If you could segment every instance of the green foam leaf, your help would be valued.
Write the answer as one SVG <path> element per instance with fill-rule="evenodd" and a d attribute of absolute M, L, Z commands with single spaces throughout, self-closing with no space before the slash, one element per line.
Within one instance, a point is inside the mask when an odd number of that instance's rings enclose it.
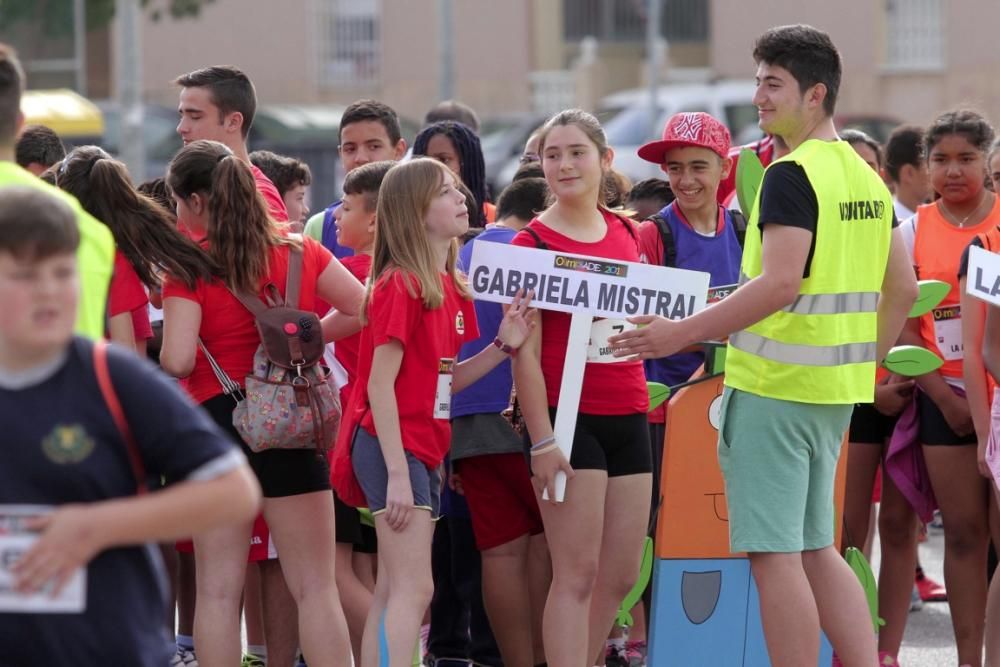
<path fill-rule="evenodd" d="M 937 280 L 923 280 L 918 282 L 919 291 L 919 295 L 912 308 L 909 314 L 909 318 L 919 317 L 929 312 L 938 305 L 945 299 L 950 291 L 951 287 L 948 283 Z"/>
<path fill-rule="evenodd" d="M 643 555 L 638 579 L 630 592 L 626 595 L 616 616 L 616 625 L 623 627 L 631 627 L 633 621 L 630 611 L 639 601 L 651 577 L 654 558 L 653 547 L 653 539 L 647 536 L 644 541 Z"/>
<path fill-rule="evenodd" d="M 764 167 L 755 151 L 749 148 L 744 148 L 739 155 L 736 173 L 736 191 L 741 210 L 748 219 L 751 215 L 764 175 Z"/>
<path fill-rule="evenodd" d="M 891 348 L 882 365 L 891 372 L 906 377 L 915 377 L 935 371 L 943 365 L 943 360 L 932 352 L 923 347 L 910 345 L 902 345 Z"/>
<path fill-rule="evenodd" d="M 647 382 L 647 388 L 649 395 L 649 412 L 653 411 L 669 398 L 671 392 L 669 387 L 660 383 L 654 382 Z"/>
<path fill-rule="evenodd" d="M 873 572 L 867 560 L 862 552 L 856 548 L 850 547 L 845 550 L 845 560 L 858 578 L 865 593 L 873 625 L 873 629 L 877 633 L 880 627 L 885 625 L 885 621 L 878 616 L 878 599 L 877 582 Z"/>

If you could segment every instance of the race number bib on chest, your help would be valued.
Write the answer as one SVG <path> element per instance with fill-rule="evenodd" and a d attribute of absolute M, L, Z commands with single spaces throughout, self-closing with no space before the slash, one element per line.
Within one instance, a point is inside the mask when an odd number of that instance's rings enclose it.
<path fill-rule="evenodd" d="M 15 578 L 11 568 L 37 542 L 39 535 L 26 529 L 25 524 L 27 519 L 43 515 L 52 511 L 49 507 L 14 505 L 0 505 L 0 613 L 83 613 L 86 608 L 86 568 L 79 568 L 57 596 L 52 595 L 53 581 L 36 593 L 27 595 L 14 591 Z"/>
<path fill-rule="evenodd" d="M 612 356 L 614 351 L 607 338 L 635 328 L 637 326 L 624 320 L 610 319 L 596 319 L 591 326 L 590 337 L 587 353 L 587 363 L 618 363 L 626 360 Z"/>
<path fill-rule="evenodd" d="M 455 360 L 452 358 L 443 358 L 439 360 L 439 369 L 433 416 L 437 419 L 450 419 L 451 394 L 453 374 Z"/>
<path fill-rule="evenodd" d="M 946 361 L 963 360 L 963 350 L 961 316 L 959 304 L 950 306 L 943 306 L 936 308 L 931 311 L 934 323 L 934 336 L 942 358 Z"/>

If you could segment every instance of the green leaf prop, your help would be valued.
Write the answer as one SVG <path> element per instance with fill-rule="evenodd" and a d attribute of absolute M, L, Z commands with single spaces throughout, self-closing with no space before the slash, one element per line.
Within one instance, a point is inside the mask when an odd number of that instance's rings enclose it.
<path fill-rule="evenodd" d="M 374 518 L 369 508 L 356 508 L 360 515 L 362 524 L 373 528 L 375 527 Z"/>
<path fill-rule="evenodd" d="M 661 405 L 665 401 L 669 398 L 671 392 L 669 387 L 660 383 L 654 382 L 647 382 L 647 388 L 649 396 L 649 407 L 648 411 L 651 412 Z"/>
<path fill-rule="evenodd" d="M 909 314 L 910 318 L 919 317 L 929 312 L 940 303 L 948 294 L 951 288 L 949 284 L 945 282 L 936 280 L 923 280 L 918 282 L 919 291 L 919 295 L 912 308 Z"/>
<path fill-rule="evenodd" d="M 736 191 L 741 210 L 748 219 L 756 202 L 756 197 L 764 176 L 764 168 L 756 152 L 749 148 L 743 148 L 739 155 L 736 173 Z"/>
<path fill-rule="evenodd" d="M 923 347 L 910 345 L 902 345 L 891 348 L 883 363 L 883 367 L 893 373 L 907 377 L 914 377 L 935 371 L 942 366 L 943 362 L 941 358 Z"/>
<path fill-rule="evenodd" d="M 858 578 L 865 593 L 872 620 L 874 630 L 877 634 L 880 627 L 885 625 L 885 621 L 878 616 L 878 600 L 877 583 L 873 572 L 863 553 L 855 547 L 848 547 L 845 553 L 845 560 Z"/>
<path fill-rule="evenodd" d="M 637 604 L 650 580 L 654 558 L 653 553 L 653 541 L 652 537 L 645 537 L 644 547 L 639 576 L 633 588 L 624 599 L 616 616 L 616 625 L 620 627 L 631 627 L 634 622 L 630 612 L 633 607 Z"/>

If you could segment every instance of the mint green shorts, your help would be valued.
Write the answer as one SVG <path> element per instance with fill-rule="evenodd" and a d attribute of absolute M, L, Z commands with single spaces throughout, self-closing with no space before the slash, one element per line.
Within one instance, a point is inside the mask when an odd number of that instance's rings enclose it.
<path fill-rule="evenodd" d="M 854 406 L 809 404 L 769 398 L 726 387 L 722 399 L 718 454 L 726 488 L 731 548 L 734 552 L 776 552 L 789 553 L 820 549 L 834 544 L 834 479 L 843 440 Z"/>

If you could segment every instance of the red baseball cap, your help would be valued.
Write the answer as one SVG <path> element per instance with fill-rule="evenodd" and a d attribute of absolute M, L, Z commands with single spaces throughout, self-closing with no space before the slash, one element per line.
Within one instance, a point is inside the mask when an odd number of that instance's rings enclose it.
<path fill-rule="evenodd" d="M 639 148 L 638 154 L 641 159 L 657 164 L 663 164 L 666 151 L 678 147 L 699 147 L 709 149 L 723 158 L 728 157 L 731 143 L 730 132 L 722 123 L 708 113 L 702 112 L 677 113 L 669 118 L 664 128 L 661 140 L 648 143 Z"/>

